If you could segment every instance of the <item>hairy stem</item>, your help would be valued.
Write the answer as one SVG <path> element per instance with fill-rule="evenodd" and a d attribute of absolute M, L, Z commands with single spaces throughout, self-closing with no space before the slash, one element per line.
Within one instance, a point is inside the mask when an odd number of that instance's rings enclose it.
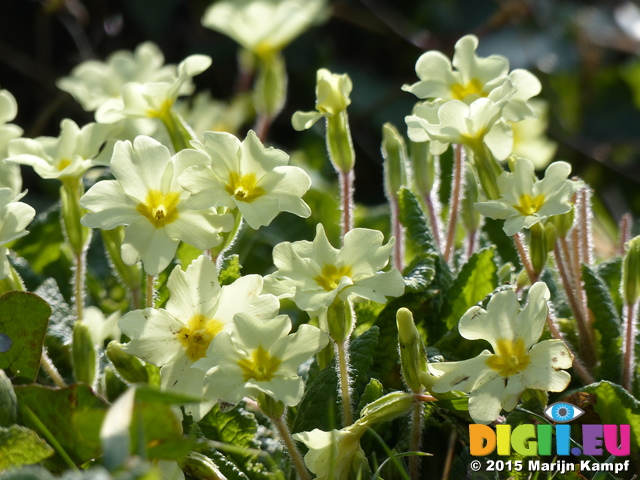
<path fill-rule="evenodd" d="M 398 210 L 399 212 L 398 199 L 396 195 L 392 195 L 389 199 L 391 211 L 392 234 L 395 238 L 395 241 L 393 253 L 393 264 L 401 273 L 404 268 L 404 232 L 403 227 L 399 219 Z"/>
<path fill-rule="evenodd" d="M 275 425 L 280 437 L 284 444 L 294 465 L 299 479 L 302 480 L 310 480 L 311 478 L 307 469 L 304 463 L 303 457 L 297 447 L 289 429 L 284 419 L 284 415 L 278 418 L 271 418 L 272 423 Z"/>
<path fill-rule="evenodd" d="M 420 452 L 422 441 L 422 432 L 424 424 L 424 404 L 418 400 L 412 407 L 412 411 L 411 430 L 412 428 L 410 450 L 414 452 Z M 421 456 L 415 455 L 409 457 L 409 475 L 412 480 L 418 480 L 420 477 Z"/>
<path fill-rule="evenodd" d="M 342 237 L 351 230 L 353 229 L 353 212 L 354 208 L 353 193 L 353 187 L 355 176 L 353 169 L 345 173 L 339 170 L 338 171 L 340 180 L 341 202 L 341 207 L 342 217 L 341 221 L 342 229 Z"/>
<path fill-rule="evenodd" d="M 631 304 L 626 304 L 624 308 L 624 350 L 623 373 L 622 384 L 630 393 L 633 385 L 635 362 L 635 341 L 637 334 L 637 328 L 635 324 L 638 313 L 638 302 Z"/>
<path fill-rule="evenodd" d="M 538 279 L 538 274 L 534 270 L 525 247 L 523 243 L 521 233 L 517 233 L 512 237 L 518 253 L 519 257 L 524 268 L 531 283 L 531 284 L 535 283 Z"/>
<path fill-rule="evenodd" d="M 40 364 L 57 387 L 62 388 L 67 387 L 66 383 L 62 377 L 53 363 L 46 350 L 43 347 L 42 354 L 40 360 Z"/>
<path fill-rule="evenodd" d="M 154 306 L 155 284 L 155 275 L 146 275 L 146 291 L 145 302 L 146 300 L 145 307 L 147 308 L 151 308 Z"/>
<path fill-rule="evenodd" d="M 342 415 L 343 427 L 350 426 L 353 422 L 353 416 L 351 402 L 349 364 L 348 339 L 342 342 L 336 342 L 335 344 L 337 364 L 336 365 L 339 381 L 339 385 L 342 408 Z"/>
<path fill-rule="evenodd" d="M 452 184 L 452 188 L 449 217 L 448 221 L 446 241 L 443 254 L 446 262 L 450 263 L 452 259 L 455 245 L 455 237 L 463 190 L 462 188 L 464 175 L 464 166 L 463 149 L 462 145 L 455 145 L 454 166 Z"/>

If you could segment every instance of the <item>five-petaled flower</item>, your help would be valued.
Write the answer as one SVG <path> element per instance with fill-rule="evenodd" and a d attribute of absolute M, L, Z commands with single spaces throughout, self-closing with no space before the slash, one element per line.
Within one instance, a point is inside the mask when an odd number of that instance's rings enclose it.
<path fill-rule="evenodd" d="M 130 265 L 141 259 L 145 270 L 149 275 L 156 275 L 166 268 L 173 259 L 181 240 L 202 250 L 217 246 L 221 241 L 220 232 L 230 230 L 234 222 L 230 215 L 219 215 L 214 208 L 195 210 L 188 209 L 184 203 L 190 194 L 178 185 L 177 178 L 180 166 L 175 156 L 171 156 L 169 149 L 150 137 L 139 136 L 133 141 L 117 142 L 110 167 L 116 180 L 104 180 L 95 184 L 81 199 L 81 205 L 89 211 L 81 220 L 85 226 L 107 230 L 126 224 L 125 235 L 121 251 L 124 262 Z"/>
<path fill-rule="evenodd" d="M 311 186 L 311 179 L 302 168 L 287 165 L 289 157 L 284 151 L 270 147 L 266 149 L 252 129 L 242 143 L 234 135 L 224 132 L 204 132 L 203 143 L 192 141 L 193 149 L 185 149 L 177 154 L 183 164 L 190 165 L 179 177 L 179 184 L 193 195 L 186 202 L 190 208 L 199 209 L 220 206 L 238 210 L 249 226 L 256 229 L 269 224 L 281 210 L 306 218 L 312 213 L 309 207 L 301 198 Z"/>
<path fill-rule="evenodd" d="M 326 346 L 329 340 L 328 336 L 316 327 L 306 324 L 300 325 L 295 333 L 291 334 L 291 321 L 287 315 L 279 315 L 274 318 L 266 320 L 247 313 L 235 314 L 232 329 L 219 334 L 213 339 L 205 357 L 196 362 L 194 366 L 206 372 L 204 392 L 205 398 L 220 400 L 231 403 L 237 403 L 245 396 L 256 399 L 262 392 L 287 406 L 296 405 L 300 400 L 304 391 L 304 381 L 298 374 L 298 368 Z"/>
<path fill-rule="evenodd" d="M 284 297 L 292 297 L 298 307 L 312 315 L 324 313 L 337 297 L 344 301 L 353 297 L 367 299 L 380 303 L 386 303 L 386 297 L 400 296 L 404 291 L 404 281 L 401 273 L 395 267 L 387 271 L 381 271 L 387 266 L 395 240 L 393 236 L 388 243 L 383 245 L 383 234 L 376 230 L 356 228 L 348 232 L 344 238 L 344 246 L 340 249 L 336 249 L 329 243 L 322 224 L 318 224 L 314 241 L 283 242 L 275 246 L 273 252 L 274 263 L 277 269 L 268 279 L 268 289 Z"/>
<path fill-rule="evenodd" d="M 478 38 L 474 35 L 467 35 L 458 40 L 455 46 L 455 52 L 452 62 L 439 51 L 428 51 L 419 58 L 415 68 L 420 81 L 412 85 L 404 85 L 403 90 L 411 92 L 419 98 L 444 101 L 457 100 L 469 105 L 479 98 L 487 98 L 497 103 L 504 98 L 506 92 L 510 96 L 504 104 L 501 112 L 506 121 L 516 121 L 536 116 L 527 100 L 541 92 L 541 84 L 533 74 L 523 69 L 517 69 L 509 72 L 509 62 L 504 56 L 492 55 L 488 57 L 477 57 Z M 506 90 L 502 88 L 507 81 L 513 87 Z"/>
<path fill-rule="evenodd" d="M 438 377 L 431 387 L 434 392 L 462 391 L 469 393 L 469 413 L 476 423 L 490 423 L 498 417 L 502 409 L 510 411 L 515 408 L 523 391 L 528 388 L 557 392 L 564 390 L 572 377 L 562 369 L 571 368 L 573 356 L 562 340 L 545 340 L 538 343 L 547 318 L 549 293 L 548 286 L 538 281 L 531 288 L 526 306 L 521 310 L 516 294 L 513 290 L 498 292 L 491 297 L 486 310 L 478 306 L 470 308 L 459 321 L 459 331 L 463 337 L 471 340 L 484 339 L 491 344 L 493 351 L 485 350 L 475 358 L 456 362 L 429 363 L 429 372 L 420 375 L 434 375 Z"/>
<path fill-rule="evenodd" d="M 561 215 L 570 211 L 573 206 L 570 202 L 572 195 L 581 187 L 581 182 L 567 179 L 571 171 L 571 166 L 565 162 L 559 161 L 551 163 L 545 172 L 544 180 L 537 180 L 534 173 L 534 165 L 529 159 L 517 158 L 515 163 L 513 172 L 504 172 L 499 176 L 497 181 L 501 196 L 495 200 L 475 203 L 475 207 L 478 212 L 490 218 L 505 220 L 504 231 L 507 235 L 511 236 L 553 215 Z"/>
<path fill-rule="evenodd" d="M 0 188 L 0 279 L 6 278 L 10 273 L 10 265 L 7 258 L 8 249 L 4 245 L 16 239 L 28 234 L 26 228 L 35 216 L 35 209 L 25 203 L 19 201 L 23 194 L 16 197 L 12 189 L 8 188 Z"/>
<path fill-rule="evenodd" d="M 118 326 L 132 340 L 123 346 L 124 350 L 160 367 L 161 385 L 165 388 L 201 395 L 204 372 L 191 366 L 206 355 L 211 343 L 221 332 L 231 330 L 233 317 L 238 313 L 250 314 L 261 321 L 273 318 L 278 313 L 279 303 L 275 296 L 261 293 L 263 285 L 262 277 L 254 274 L 241 277 L 231 284 L 223 286 L 219 285 L 216 265 L 205 256 L 200 256 L 183 271 L 178 265 L 172 270 L 167 283 L 169 297 L 165 308 L 149 308 L 130 312 L 121 318 Z"/>

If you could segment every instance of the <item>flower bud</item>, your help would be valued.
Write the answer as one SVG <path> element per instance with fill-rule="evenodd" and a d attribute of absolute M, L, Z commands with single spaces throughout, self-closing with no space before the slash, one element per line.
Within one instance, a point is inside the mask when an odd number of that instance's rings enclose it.
<path fill-rule="evenodd" d="M 539 223 L 536 224 L 532 225 L 529 231 L 530 232 L 529 241 L 529 252 L 533 269 L 536 274 L 540 274 L 544 269 L 547 263 L 548 251 L 546 228 Z"/>
<path fill-rule="evenodd" d="M 574 212 L 574 207 L 570 211 L 564 214 L 551 216 L 547 221 L 553 223 L 556 229 L 556 234 L 557 238 L 565 238 L 571 229 L 573 225 L 575 213 Z"/>
<path fill-rule="evenodd" d="M 278 53 L 268 57 L 260 57 L 259 61 L 254 93 L 254 100 L 256 112 L 261 115 L 265 115 L 271 118 L 275 117 L 279 113 L 283 107 L 286 99 L 287 77 L 284 60 L 281 54 Z"/>
<path fill-rule="evenodd" d="M 88 241 L 91 229 L 82 225 L 80 220 L 86 211 L 80 206 L 80 198 L 84 192 L 84 188 L 82 182 L 79 178 L 69 177 L 64 181 L 60 191 L 62 220 L 66 237 L 75 255 L 78 256 L 82 254 Z"/>
<path fill-rule="evenodd" d="M 408 412 L 416 400 L 413 394 L 397 391 L 388 394 L 372 402 L 364 407 L 361 412 L 360 418 L 355 424 L 371 426 L 373 424 L 386 422 L 394 419 Z"/>
<path fill-rule="evenodd" d="M 334 116 L 345 110 L 350 105 L 351 101 L 349 96 L 352 90 L 352 82 L 348 74 L 335 74 L 326 69 L 322 68 L 317 71 L 316 90 L 316 109 L 323 114 L 327 114 Z"/>
<path fill-rule="evenodd" d="M 79 320 L 74 325 L 72 337 L 72 353 L 74 377 L 79 382 L 85 383 L 92 386 L 95 379 L 97 366 L 97 357 L 95 347 L 89 329 L 85 323 Z"/>
<path fill-rule="evenodd" d="M 326 117 L 326 123 L 327 127 L 326 136 L 327 147 L 330 159 L 335 169 L 343 174 L 347 174 L 353 170 L 355 162 L 355 155 L 349 125 L 347 112 L 345 110 L 335 115 Z"/>
<path fill-rule="evenodd" d="M 149 375 L 145 363 L 138 358 L 124 351 L 121 344 L 115 341 L 111 341 L 107 347 L 106 353 L 119 374 L 128 382 L 133 383 L 149 383 Z"/>
<path fill-rule="evenodd" d="M 397 312 L 396 319 L 398 330 L 398 339 L 402 374 L 406 385 L 415 393 L 422 391 L 422 386 L 419 377 L 419 372 L 426 370 L 427 366 L 426 355 L 423 345 L 421 336 L 415 325 L 411 311 L 406 308 L 400 308 Z"/>
<path fill-rule="evenodd" d="M 437 162 L 437 158 L 430 152 L 429 146 L 429 142 L 410 142 L 410 161 L 413 184 L 416 194 L 422 197 L 429 196 L 434 188 L 439 176 L 439 166 Z"/>
<path fill-rule="evenodd" d="M 336 297 L 332 304 L 327 308 L 327 326 L 328 332 L 332 339 L 337 343 L 344 343 L 349 337 L 354 326 L 353 317 L 353 311 L 351 305 L 348 301 L 344 301 Z"/>
<path fill-rule="evenodd" d="M 407 151 L 404 139 L 397 130 L 391 123 L 384 123 L 382 131 L 382 153 L 384 161 L 384 179 L 387 198 L 396 197 L 398 192 L 402 187 L 407 185 L 407 175 L 406 171 L 407 165 Z"/>
<path fill-rule="evenodd" d="M 627 252 L 623 264 L 622 290 L 624 301 L 626 305 L 634 305 L 640 298 L 640 236 L 636 236 L 627 243 Z"/>

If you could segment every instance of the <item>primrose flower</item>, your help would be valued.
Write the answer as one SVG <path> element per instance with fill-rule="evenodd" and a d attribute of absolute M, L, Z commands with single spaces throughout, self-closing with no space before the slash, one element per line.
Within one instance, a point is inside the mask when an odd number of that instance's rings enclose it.
<path fill-rule="evenodd" d="M 204 394 L 206 398 L 217 399 L 231 403 L 236 403 L 246 396 L 256 399 L 262 392 L 290 407 L 299 403 L 304 391 L 304 381 L 297 373 L 300 366 L 325 347 L 329 340 L 328 336 L 316 327 L 306 324 L 300 325 L 296 333 L 290 334 L 291 322 L 288 316 L 282 314 L 267 320 L 246 313 L 235 314 L 232 329 L 218 334 L 210 344 L 206 356 L 193 365 L 206 372 Z"/>
<path fill-rule="evenodd" d="M 277 269 L 269 278 L 267 287 L 284 296 L 291 296 L 298 307 L 314 315 L 318 315 L 326 311 L 336 297 L 344 301 L 352 297 L 368 299 L 380 303 L 385 303 L 387 296 L 400 296 L 404 291 L 404 281 L 400 272 L 395 268 L 382 272 L 388 263 L 395 241 L 393 237 L 383 246 L 383 234 L 376 230 L 357 228 L 350 231 L 344 236 L 344 246 L 340 249 L 336 249 L 329 243 L 322 224 L 318 224 L 314 241 L 283 242 L 275 246 L 273 252 L 274 263 Z"/>
<path fill-rule="evenodd" d="M 572 207 L 570 200 L 573 194 L 580 187 L 581 183 L 576 181 L 568 180 L 572 167 L 566 162 L 554 162 L 545 170 L 545 176 L 543 180 L 536 180 L 533 163 L 529 159 L 517 158 L 515 164 L 513 172 L 504 172 L 499 176 L 497 181 L 501 196 L 496 200 L 475 203 L 475 209 L 486 217 L 497 219 L 505 219 L 504 231 L 509 237 L 553 215 L 561 215 L 570 211 Z"/>
<path fill-rule="evenodd" d="M 207 9 L 202 19 L 202 24 L 206 27 L 227 35 L 247 50 L 259 56 L 267 58 L 279 52 L 298 36 L 311 26 L 324 20 L 327 16 L 327 0 L 221 0 L 216 2 Z"/>
<path fill-rule="evenodd" d="M 295 130 L 300 131 L 308 129 L 321 118 L 326 117 L 334 116 L 344 111 L 351 104 L 350 95 L 353 87 L 352 82 L 348 74 L 335 74 L 326 69 L 322 68 L 317 71 L 316 92 L 316 111 L 305 112 L 299 111 L 295 112 L 292 118 L 292 125 Z"/>
<path fill-rule="evenodd" d="M 190 55 L 177 66 L 177 75 L 169 79 L 161 81 L 129 82 L 123 85 L 121 89 L 121 97 L 108 99 L 96 109 L 96 121 L 103 123 L 113 123 L 126 118 L 165 118 L 171 110 L 179 96 L 192 91 L 191 79 L 211 66 L 211 58 L 205 55 Z"/>
<path fill-rule="evenodd" d="M 536 169 L 542 169 L 548 166 L 556 152 L 557 148 L 557 144 L 548 138 L 545 134 L 548 124 L 548 105 L 543 100 L 533 101 L 529 102 L 537 116 L 536 118 L 528 118 L 518 122 L 514 122 L 510 123 L 513 134 L 513 155 L 526 158 L 532 161 Z"/>
<path fill-rule="evenodd" d="M 480 98 L 468 105 L 458 100 L 452 100 L 445 103 L 439 102 L 426 102 L 415 106 L 413 113 L 405 118 L 408 128 L 408 137 L 415 142 L 421 142 L 430 141 L 430 151 L 435 155 L 439 155 L 445 152 L 450 144 L 464 144 L 473 150 L 484 142 L 494 156 L 498 159 L 506 159 L 512 150 L 513 140 L 511 128 L 507 123 L 501 120 L 501 112 L 504 101 L 497 103 L 487 98 Z"/>
<path fill-rule="evenodd" d="M 0 92 L 0 188 L 11 188 L 16 196 L 21 191 L 22 185 L 22 179 L 19 166 L 5 161 L 8 154 L 8 144 L 10 140 L 20 137 L 23 132 L 21 128 L 16 125 L 8 123 L 17 117 L 17 103 L 14 96 L 7 90 L 2 89 Z"/>
<path fill-rule="evenodd" d="M 71 94 L 81 105 L 87 111 L 93 111 L 109 100 L 120 97 L 122 88 L 126 83 L 170 82 L 175 78 L 176 70 L 176 65 L 164 65 L 164 58 L 160 49 L 153 42 L 146 42 L 141 44 L 132 52 L 125 50 L 116 51 L 109 56 L 105 62 L 94 60 L 84 61 L 73 69 L 70 76 L 60 78 L 56 83 L 58 88 Z"/>
<path fill-rule="evenodd" d="M 549 290 L 543 282 L 537 282 L 531 288 L 526 306 L 521 310 L 515 292 L 511 290 L 499 292 L 492 296 L 485 310 L 478 306 L 470 308 L 459 322 L 460 335 L 470 340 L 483 339 L 490 343 L 494 353 L 485 350 L 475 358 L 456 362 L 434 363 L 429 364 L 430 373 L 438 377 L 431 387 L 434 392 L 464 391 L 469 393 L 469 413 L 476 423 L 490 423 L 498 417 L 502 409 L 510 411 L 515 408 L 523 391 L 528 388 L 557 392 L 564 390 L 570 381 L 570 374 L 562 370 L 572 366 L 573 356 L 562 340 L 546 340 L 538 343 L 544 327 L 548 311 Z"/>
<path fill-rule="evenodd" d="M 26 228 L 35 216 L 35 209 L 28 205 L 19 201 L 24 194 L 16 197 L 12 189 L 8 188 L 0 188 L 0 279 L 6 278 L 10 273 L 10 265 L 7 259 L 8 250 L 4 247 L 7 243 L 24 236 L 28 234 Z"/>
<path fill-rule="evenodd" d="M 107 316 L 98 308 L 94 306 L 87 306 L 84 312 L 84 321 L 90 332 L 93 343 L 101 348 L 104 346 L 105 340 L 110 339 L 119 341 L 121 337 L 121 332 L 118 325 L 121 315 L 119 311 L 115 311 Z"/>
<path fill-rule="evenodd" d="M 458 40 L 455 46 L 455 52 L 452 62 L 439 51 L 430 51 L 420 55 L 415 68 L 420 81 L 412 85 L 404 85 L 402 89 L 412 93 L 421 99 L 440 100 L 444 101 L 457 100 L 469 105 L 480 98 L 488 98 L 497 103 L 503 98 L 505 92 L 501 87 L 508 81 L 515 90 L 504 104 L 501 113 L 507 121 L 518 121 L 535 115 L 527 100 L 540 93 L 541 85 L 538 79 L 528 71 L 518 68 L 509 73 L 509 60 L 499 55 L 484 57 L 477 57 L 478 38 L 474 35 L 467 35 Z"/>
<path fill-rule="evenodd" d="M 203 143 L 192 141 L 193 149 L 184 149 L 177 154 L 183 163 L 191 165 L 179 177 L 179 184 L 193 195 L 186 203 L 191 208 L 198 209 L 221 206 L 233 209 L 237 208 L 251 228 L 257 229 L 270 223 L 280 211 L 292 213 L 302 217 L 307 217 L 312 213 L 309 207 L 301 198 L 311 186 L 310 177 L 301 168 L 287 165 L 289 158 L 286 153 L 273 147 L 265 148 L 253 131 L 249 131 L 246 138 L 242 143 L 233 135 L 223 132 L 204 132 Z"/>
<path fill-rule="evenodd" d="M 368 425 L 357 422 L 340 430 L 335 429 L 328 432 L 317 429 L 307 432 L 298 433 L 293 435 L 294 439 L 305 444 L 309 449 L 304 458 L 307 468 L 316 476 L 316 480 L 325 480 L 329 479 L 342 480 L 347 480 L 358 474 L 362 468 L 368 469 L 368 464 L 365 454 L 360 445 L 361 436 L 368 430 Z"/>
<path fill-rule="evenodd" d="M 180 169 L 176 157 L 171 157 L 169 149 L 150 137 L 138 136 L 133 143 L 126 141 L 116 143 L 110 167 L 116 180 L 104 180 L 95 184 L 80 200 L 81 205 L 90 212 L 81 219 L 84 226 L 109 230 L 121 225 L 126 225 L 122 249 L 122 258 L 126 264 L 132 265 L 141 258 L 145 271 L 150 275 L 156 275 L 166 268 L 174 257 L 180 240 L 202 250 L 217 246 L 222 240 L 219 234 L 232 228 L 233 222 L 231 215 L 220 215 L 213 209 L 191 210 L 186 207 L 185 201 L 190 195 L 177 184 L 177 173 Z"/>
<path fill-rule="evenodd" d="M 12 140 L 9 145 L 9 162 L 31 166 L 40 177 L 46 179 L 58 179 L 62 181 L 71 178 L 80 178 L 89 168 L 105 163 L 96 158 L 113 130 L 112 126 L 93 123 L 88 124 L 80 129 L 76 123 L 69 119 L 63 119 L 60 126 L 60 135 L 56 137 L 39 137 L 35 139 L 23 138 Z"/>
<path fill-rule="evenodd" d="M 230 285 L 221 286 L 218 281 L 218 275 L 215 264 L 205 256 L 200 256 L 189 265 L 185 272 L 177 265 L 168 277 L 169 298 L 165 308 L 151 308 L 133 311 L 122 317 L 118 325 L 131 341 L 123 346 L 124 350 L 160 367 L 161 385 L 165 388 L 188 392 L 201 395 L 204 371 L 190 367 L 197 361 L 205 357 L 212 341 L 222 332 L 232 329 L 232 318 L 239 313 L 250 314 L 261 321 L 273 318 L 278 313 L 279 301 L 275 296 L 261 293 L 263 281 L 260 275 L 248 275 L 238 279 Z"/>

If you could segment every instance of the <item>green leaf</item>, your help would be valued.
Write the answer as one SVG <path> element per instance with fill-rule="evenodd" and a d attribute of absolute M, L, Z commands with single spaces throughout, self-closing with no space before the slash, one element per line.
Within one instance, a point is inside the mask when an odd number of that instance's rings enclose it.
<path fill-rule="evenodd" d="M 0 370 L 0 406 L 3 406 L 0 409 L 0 427 L 7 427 L 15 423 L 17 418 L 17 399 L 11 382 L 8 378 L 3 370 Z"/>
<path fill-rule="evenodd" d="M 633 397 L 621 386 L 607 381 L 602 381 L 597 383 L 586 386 L 581 390 L 595 395 L 595 399 L 592 404 L 594 410 L 600 418 L 602 424 L 612 424 L 616 425 L 627 424 L 631 426 L 631 447 L 632 451 L 637 451 L 640 444 L 640 401 Z"/>
<path fill-rule="evenodd" d="M 463 266 L 454 282 L 447 292 L 445 307 L 443 313 L 446 319 L 446 324 L 449 329 L 454 328 L 467 310 L 482 300 L 493 291 L 498 285 L 497 268 L 494 257 L 495 249 L 491 247 L 475 252 Z"/>
<path fill-rule="evenodd" d="M 96 409 L 105 409 L 107 405 L 86 385 L 79 384 L 60 389 L 45 387 L 38 385 L 16 386 L 15 391 L 20 411 L 29 408 L 50 433 L 52 433 L 60 445 L 70 456 L 76 464 L 81 464 L 99 456 L 101 453 L 99 437 L 99 424 L 94 425 L 93 430 L 82 432 L 83 442 L 78 441 L 80 432 L 76 427 L 75 416 L 84 412 Z M 23 415 L 24 424 L 28 427 L 38 431 L 38 425 L 27 416 Z M 44 432 L 39 432 L 45 436 Z"/>
<path fill-rule="evenodd" d="M 410 190 L 403 188 L 398 193 L 399 216 L 401 224 L 406 228 L 407 241 L 417 254 L 418 257 L 429 254 L 437 254 L 438 251 L 435 245 L 429 224 L 415 195 Z"/>
<path fill-rule="evenodd" d="M 232 283 L 236 280 L 241 277 L 241 269 L 242 267 L 239 259 L 239 255 L 235 254 L 224 258 L 219 274 L 219 281 L 221 285 L 227 285 Z"/>
<path fill-rule="evenodd" d="M 313 430 L 315 427 L 329 432 L 339 424 L 336 412 L 340 411 L 340 406 L 337 402 L 338 398 L 338 381 L 335 369 L 335 360 L 334 360 L 312 380 L 307 385 L 292 426 L 292 433 Z M 375 326 L 350 341 L 352 384 L 352 401 L 354 405 L 359 401 L 360 395 L 368 383 L 370 378 L 369 371 L 378 353 L 379 328 Z"/>
<path fill-rule="evenodd" d="M 51 309 L 47 303 L 35 294 L 25 292 L 13 291 L 0 296 L 0 330 L 12 339 L 12 344 L 7 352 L 0 353 L 0 369 L 7 370 L 8 376 L 25 378 L 32 381 L 36 379 L 39 370 L 41 354 Z"/>
<path fill-rule="evenodd" d="M 22 468 L 8 471 L 0 474 L 0 478 L 3 480 L 55 480 L 54 476 L 49 471 L 42 467 L 33 465 L 35 466 L 26 466 Z"/>
<path fill-rule="evenodd" d="M 600 378 L 606 378 L 615 382 L 621 380 L 622 358 L 621 350 L 622 342 L 622 330 L 621 321 L 612 297 L 605 283 L 590 267 L 583 265 L 582 274 L 584 285 L 587 296 L 587 304 L 594 317 L 593 327 L 598 334 L 598 355 L 600 362 L 598 373 Z"/>
<path fill-rule="evenodd" d="M 488 243 L 481 242 L 481 244 L 493 245 L 497 250 L 497 255 L 500 257 L 501 263 L 511 262 L 517 268 L 521 267 L 520 260 L 512 239 L 505 234 L 503 229 L 504 221 L 487 218 L 485 216 L 482 229 L 488 239 Z"/>
<path fill-rule="evenodd" d="M 39 462 L 51 456 L 54 452 L 50 446 L 32 430 L 22 426 L 13 425 L 8 428 L 0 427 L 0 471 L 13 467 L 19 467 L 25 465 L 31 465 Z"/>
<path fill-rule="evenodd" d="M 356 418 L 360 415 L 361 410 L 367 405 L 376 400 L 382 397 L 384 393 L 384 388 L 382 384 L 378 379 L 372 378 L 367 385 L 362 395 L 361 395 L 357 410 L 356 411 Z"/>
<path fill-rule="evenodd" d="M 221 411 L 217 403 L 208 414 L 198 423 L 202 432 L 208 439 L 243 447 L 252 448 L 256 448 L 255 436 L 257 431 L 258 424 L 253 414 L 238 406 L 229 411 Z"/>

